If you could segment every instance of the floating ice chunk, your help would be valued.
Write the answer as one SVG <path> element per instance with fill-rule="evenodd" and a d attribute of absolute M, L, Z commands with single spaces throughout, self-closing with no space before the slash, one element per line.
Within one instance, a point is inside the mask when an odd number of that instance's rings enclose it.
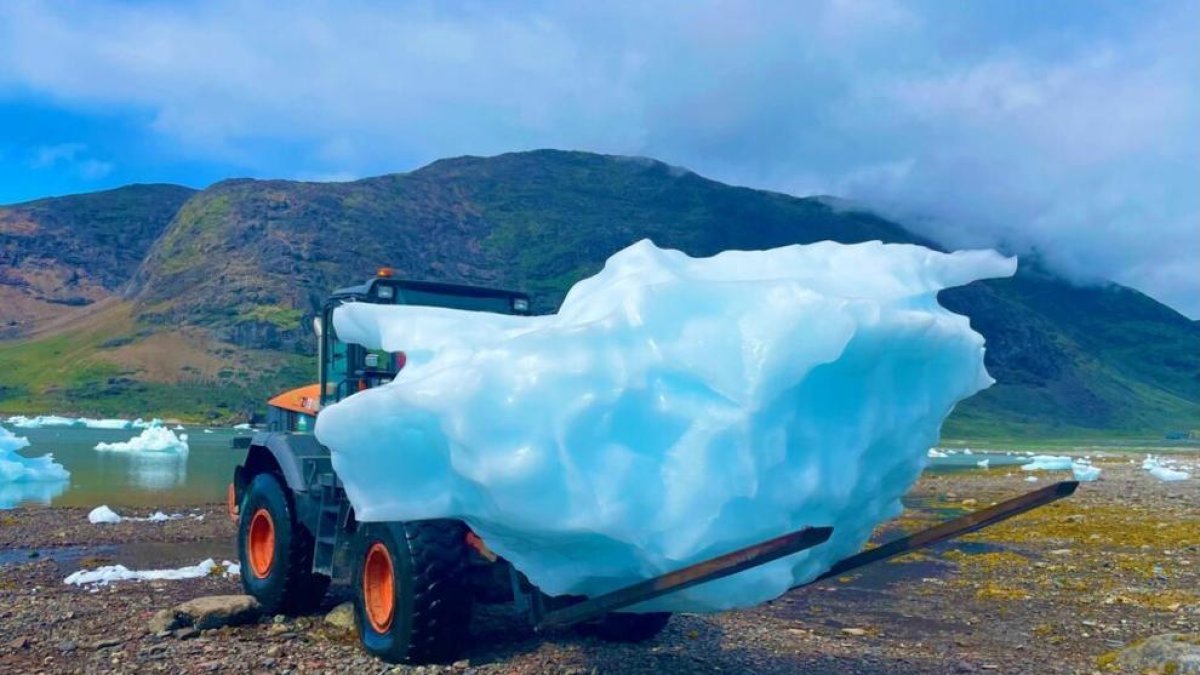
<path fill-rule="evenodd" d="M 4 427 L 0 427 L 0 509 L 7 509 L 26 502 L 37 502 L 48 504 L 67 489 L 70 473 L 60 464 L 53 460 L 53 455 L 49 453 L 38 457 L 26 457 L 17 452 L 30 445 L 26 438 L 15 435 Z"/>
<path fill-rule="evenodd" d="M 113 581 L 142 580 L 177 580 L 199 578 L 216 574 L 231 576 L 240 574 L 240 565 L 226 560 L 219 566 L 211 557 L 196 565 L 175 569 L 153 570 L 131 570 L 122 565 L 105 566 L 92 570 L 81 570 L 73 573 L 64 579 L 65 584 L 80 586 L 89 585 L 106 586 Z"/>
<path fill-rule="evenodd" d="M 112 418 L 104 419 L 95 419 L 82 417 L 74 418 L 52 415 L 32 417 L 18 416 L 9 417 L 6 421 L 9 425 L 20 428 L 71 427 L 79 427 L 97 429 L 119 430 L 132 428 L 133 423 L 128 420 Z"/>
<path fill-rule="evenodd" d="M 1038 481 L 1038 477 L 1033 475 L 1030 475 L 1025 478 L 1026 483 L 1027 482 L 1036 482 Z"/>
<path fill-rule="evenodd" d="M 80 418 L 78 421 L 85 427 L 93 429 L 122 430 L 132 428 L 132 421 L 121 419 L 96 419 Z"/>
<path fill-rule="evenodd" d="M 973 454 L 972 450 L 969 448 L 965 448 L 962 450 L 962 454 L 968 456 Z"/>
<path fill-rule="evenodd" d="M 985 469 L 989 468 L 990 460 L 986 458 L 977 462 L 976 463 L 977 467 Z"/>
<path fill-rule="evenodd" d="M 948 457 L 947 453 L 946 453 L 935 448 L 930 448 L 927 452 L 927 458 L 943 458 Z"/>
<path fill-rule="evenodd" d="M 37 501 L 46 503 L 65 491 L 70 474 L 63 466 L 53 460 L 53 455 L 48 453 L 37 457 L 25 457 L 17 451 L 29 446 L 27 438 L 17 436 L 4 427 L 0 427 L 0 508 L 9 508 L 25 501 Z"/>
<path fill-rule="evenodd" d="M 177 424 L 173 429 L 173 430 L 178 431 L 184 431 L 185 427 Z"/>
<path fill-rule="evenodd" d="M 211 434 L 214 433 L 213 430 L 207 428 L 203 430 L 203 433 L 207 434 Z"/>
<path fill-rule="evenodd" d="M 125 442 L 99 443 L 95 446 L 95 450 L 102 451 L 146 453 L 188 453 L 188 447 L 186 434 L 181 438 L 168 428 L 160 426 L 148 426 L 139 435 Z"/>
<path fill-rule="evenodd" d="M 594 595 L 807 526 L 833 525 L 833 537 L 818 548 L 639 606 L 638 610 L 711 611 L 763 603 L 862 548 L 876 524 L 903 511 L 899 499 L 919 476 L 944 418 L 958 402 L 992 383 L 983 366 L 983 340 L 963 318 L 937 304 L 938 290 L 984 278 L 1010 276 L 1016 262 L 989 251 L 942 253 L 907 245 L 824 243 L 695 259 L 642 241 L 613 256 L 600 273 L 573 286 L 556 315 L 521 317 L 426 307 L 349 303 L 336 309 L 333 325 L 341 339 L 408 354 L 408 366 L 393 383 L 356 394 L 321 411 L 316 427 L 361 521 L 381 521 L 447 517 L 460 518 L 547 593 Z"/>
<path fill-rule="evenodd" d="M 232 429 L 243 430 L 248 430 L 252 429 L 252 425 L 248 423 L 241 423 L 233 426 Z"/>
<path fill-rule="evenodd" d="M 1101 469 L 1084 462 L 1074 462 L 1072 466 L 1073 475 L 1076 481 L 1089 482 L 1097 480 L 1101 473 Z"/>
<path fill-rule="evenodd" d="M 1044 470 L 1048 471 L 1071 470 L 1073 459 L 1065 456 L 1057 456 L 1039 455 L 1034 457 L 1031 462 L 1021 466 L 1022 470 L 1027 471 Z"/>

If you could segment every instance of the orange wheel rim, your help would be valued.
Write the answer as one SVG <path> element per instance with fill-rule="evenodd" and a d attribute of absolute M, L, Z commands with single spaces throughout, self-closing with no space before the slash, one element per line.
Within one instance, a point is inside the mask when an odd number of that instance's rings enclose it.
<path fill-rule="evenodd" d="M 275 542 L 275 536 L 273 520 L 266 508 L 259 508 L 253 515 L 248 533 L 247 552 L 252 573 L 258 578 L 266 578 L 272 568 L 274 556 Z"/>
<path fill-rule="evenodd" d="M 226 500 L 228 513 L 231 519 L 236 520 L 238 519 L 239 509 L 236 499 L 236 491 L 233 483 L 229 483 L 227 489 Z"/>
<path fill-rule="evenodd" d="M 362 582 L 362 591 L 366 615 L 371 626 L 377 633 L 386 633 L 392 624 L 395 604 L 395 590 L 392 560 L 385 546 L 380 542 L 375 542 L 368 549 L 364 563 Z"/>

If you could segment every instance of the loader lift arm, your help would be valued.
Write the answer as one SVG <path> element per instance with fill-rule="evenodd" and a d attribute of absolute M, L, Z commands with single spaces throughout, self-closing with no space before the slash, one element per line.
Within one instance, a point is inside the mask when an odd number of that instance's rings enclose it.
<path fill-rule="evenodd" d="M 811 527 L 711 559 L 647 580 L 545 614 L 534 629 L 540 632 L 560 628 L 595 619 L 604 615 L 666 594 L 737 573 L 816 546 L 828 540 L 833 530 L 829 527 Z M 841 560 L 821 576 L 791 589 L 802 588 L 874 563 L 930 546 L 989 526 L 1071 495 L 1078 486 L 1078 481 L 1063 481 L 897 539 Z"/>

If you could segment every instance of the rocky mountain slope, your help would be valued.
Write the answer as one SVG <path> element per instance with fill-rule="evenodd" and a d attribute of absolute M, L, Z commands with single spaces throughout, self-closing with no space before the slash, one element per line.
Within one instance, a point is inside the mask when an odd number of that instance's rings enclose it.
<path fill-rule="evenodd" d="M 805 199 L 725 185 L 652 160 L 558 151 L 541 151 L 482 158 L 466 157 L 439 161 L 416 171 L 342 183 L 230 180 L 191 195 L 186 189 L 145 185 L 0 209 L 0 293 L 17 293 L 9 279 L 40 279 L 39 298 L 71 298 L 82 317 L 54 325 L 50 309 L 34 321 L 0 303 L 0 326 L 9 325 L 9 338 L 38 331 L 39 322 L 63 327 L 0 345 L 0 410 L 45 408 L 150 414 L 155 400 L 170 401 L 169 410 L 190 416 L 229 416 L 254 411 L 271 388 L 306 379 L 311 342 L 307 320 L 330 289 L 357 282 L 385 264 L 404 277 L 518 288 L 531 293 L 537 311 L 553 311 L 572 282 L 597 270 L 608 255 L 642 237 L 695 255 L 823 240 L 927 243 L 895 223 L 818 198 Z M 968 315 L 989 340 L 988 365 L 1000 384 L 963 405 L 950 422 L 948 434 L 995 435 L 1122 433 L 1157 434 L 1200 426 L 1200 326 L 1138 292 L 1115 285 L 1077 287 L 1028 263 L 1015 279 L 981 283 L 944 293 L 944 304 Z M 5 362 L 38 363 L 70 351 L 77 363 L 95 371 L 86 376 L 6 376 Z M 160 191 L 152 209 L 123 207 L 148 190 Z M 87 293 L 71 290 L 69 272 L 88 280 Z M 31 227 L 39 233 L 36 256 L 11 252 L 30 250 Z M 68 212 L 86 225 L 59 227 Z M 34 274 L 40 268 L 58 269 L 58 276 Z M 43 299 L 40 307 L 69 307 Z M 68 203 L 88 199 L 87 210 Z"/>

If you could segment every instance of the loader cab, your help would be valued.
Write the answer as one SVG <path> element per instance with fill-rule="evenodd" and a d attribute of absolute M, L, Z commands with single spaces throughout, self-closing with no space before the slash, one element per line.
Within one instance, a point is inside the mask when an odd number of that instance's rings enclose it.
<path fill-rule="evenodd" d="M 359 345 L 342 341 L 337 336 L 333 321 L 333 314 L 337 307 L 350 302 L 363 302 L 392 305 L 416 305 L 508 314 L 527 315 L 531 312 L 529 297 L 522 293 L 486 288 L 399 279 L 393 278 L 390 270 L 384 268 L 373 278 L 360 285 L 338 290 L 331 295 L 314 324 L 319 346 L 320 378 L 316 403 L 318 407 L 339 401 L 357 392 L 391 382 L 405 366 L 407 358 L 403 351 L 391 353 L 381 350 L 371 350 Z"/>

